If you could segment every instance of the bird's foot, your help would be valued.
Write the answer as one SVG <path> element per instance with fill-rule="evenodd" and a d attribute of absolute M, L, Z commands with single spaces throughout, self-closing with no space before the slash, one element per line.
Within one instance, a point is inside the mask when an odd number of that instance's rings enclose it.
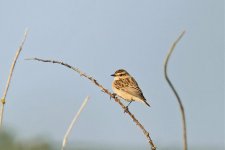
<path fill-rule="evenodd" d="M 134 101 L 130 101 L 129 103 L 125 108 L 124 113 L 127 113 L 128 111 L 128 106 Z"/>
<path fill-rule="evenodd" d="M 124 110 L 124 113 L 127 113 L 129 110 L 127 105 Z"/>
<path fill-rule="evenodd" d="M 112 98 L 116 98 L 116 93 L 112 93 L 112 96 L 110 96 L 110 101 L 111 99 Z"/>

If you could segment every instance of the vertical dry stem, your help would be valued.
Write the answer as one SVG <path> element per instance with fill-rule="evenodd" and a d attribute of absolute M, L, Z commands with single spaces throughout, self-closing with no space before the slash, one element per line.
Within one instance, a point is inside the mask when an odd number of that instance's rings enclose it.
<path fill-rule="evenodd" d="M 26 28 L 24 35 L 24 37 L 17 51 L 11 66 L 10 71 L 6 85 L 3 95 L 1 99 L 1 103 L 0 118 L 0 127 L 2 127 L 3 121 L 4 111 L 4 107 L 6 102 L 6 98 L 9 87 L 13 73 L 15 66 L 16 63 L 20 53 L 22 51 L 23 47 L 24 44 L 27 37 L 28 31 Z"/>
<path fill-rule="evenodd" d="M 176 46 L 177 42 L 178 43 L 185 33 L 185 32 L 184 30 L 175 42 L 174 42 L 167 55 L 166 56 L 164 63 L 164 75 L 166 79 L 166 80 L 171 88 L 176 97 L 177 100 L 179 105 L 182 118 L 183 130 L 183 149 L 186 150 L 188 149 L 187 144 L 187 137 L 186 124 L 185 113 L 184 108 L 182 104 L 182 102 L 178 94 L 175 89 L 175 88 L 169 78 L 167 74 L 167 68 L 169 59 L 173 51 Z"/>
<path fill-rule="evenodd" d="M 80 115 L 80 114 L 86 105 L 89 99 L 89 96 L 87 96 L 83 102 L 80 108 L 74 117 L 70 125 L 69 126 L 69 127 L 63 139 L 62 146 L 61 150 L 64 150 L 65 146 L 66 146 L 68 137 L 71 132 L 72 128 L 73 128 L 75 123 L 76 123 L 76 121 Z"/>
<path fill-rule="evenodd" d="M 147 139 L 149 144 L 150 144 L 152 150 L 156 150 L 156 147 L 153 142 L 151 138 L 149 133 L 144 127 L 136 118 L 123 104 L 118 97 L 114 97 L 116 96 L 110 92 L 100 84 L 97 81 L 97 80 L 90 76 L 80 71 L 79 69 L 69 65 L 63 62 L 52 60 L 48 60 L 37 58 L 29 58 L 26 60 L 37 60 L 37 61 L 53 63 L 59 64 L 67 67 L 73 70 L 82 76 L 90 80 L 90 81 L 101 89 L 101 91 L 107 94 L 115 100 L 115 102 L 116 102 L 121 106 L 125 113 L 127 113 L 129 115 L 139 128 L 140 128 Z"/>

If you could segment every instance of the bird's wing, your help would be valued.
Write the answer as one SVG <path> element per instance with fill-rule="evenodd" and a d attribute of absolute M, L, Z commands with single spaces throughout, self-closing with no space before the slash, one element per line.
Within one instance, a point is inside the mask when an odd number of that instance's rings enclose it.
<path fill-rule="evenodd" d="M 141 90 L 138 85 L 138 84 L 133 77 L 129 77 L 131 78 L 126 78 L 121 80 L 117 80 L 115 83 L 115 86 L 116 88 L 121 90 L 129 94 L 135 96 L 133 97 L 137 97 L 144 101 L 146 100 Z"/>

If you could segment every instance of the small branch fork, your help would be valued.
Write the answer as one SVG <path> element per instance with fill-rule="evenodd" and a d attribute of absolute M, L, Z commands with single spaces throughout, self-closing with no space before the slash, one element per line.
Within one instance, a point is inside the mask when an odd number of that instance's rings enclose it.
<path fill-rule="evenodd" d="M 69 65 L 70 64 L 66 64 L 66 63 L 54 60 L 48 60 L 37 58 L 29 58 L 25 60 L 34 60 L 43 62 L 47 62 L 51 63 L 58 64 L 65 66 L 73 70 L 82 76 L 88 79 L 94 84 L 100 88 L 101 90 L 102 91 L 107 94 L 114 99 L 114 101 L 118 103 L 121 106 L 125 113 L 127 113 L 129 115 L 139 128 L 140 128 L 147 139 L 149 144 L 150 144 L 151 148 L 151 150 L 156 150 L 156 147 L 153 142 L 151 138 L 149 133 L 144 127 L 136 118 L 129 110 L 126 106 L 124 106 L 120 99 L 110 92 L 100 84 L 97 81 L 97 80 L 81 71 L 79 69 Z"/>
<path fill-rule="evenodd" d="M 182 102 L 175 88 L 170 80 L 168 76 L 167 71 L 168 62 L 172 53 L 175 48 L 177 43 L 178 43 L 185 33 L 185 32 L 184 30 L 173 44 L 169 51 L 168 50 L 168 54 L 166 56 L 164 63 L 164 74 L 165 78 L 169 85 L 175 95 L 179 105 L 182 118 L 183 130 L 183 149 L 186 150 L 188 149 L 187 144 L 187 137 L 186 124 L 185 113 L 184 108 L 182 104 Z"/>

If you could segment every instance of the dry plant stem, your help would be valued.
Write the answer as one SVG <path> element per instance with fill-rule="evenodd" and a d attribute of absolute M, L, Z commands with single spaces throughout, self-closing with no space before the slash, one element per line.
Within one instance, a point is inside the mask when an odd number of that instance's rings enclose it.
<path fill-rule="evenodd" d="M 4 106 L 6 102 L 6 98 L 9 87 L 13 73 L 15 66 L 16 63 L 20 53 L 22 51 L 24 43 L 25 43 L 27 37 L 28 31 L 26 28 L 24 35 L 24 37 L 18 49 L 17 50 L 17 51 L 11 66 L 10 71 L 6 85 L 3 95 L 1 99 L 1 103 L 0 118 L 0 127 L 2 127 L 4 112 Z"/>
<path fill-rule="evenodd" d="M 173 51 L 176 46 L 177 42 L 178 43 L 185 33 L 185 32 L 184 30 L 175 42 L 174 42 L 167 55 L 164 62 L 164 73 L 166 80 L 171 88 L 176 97 L 177 100 L 179 105 L 182 118 L 183 130 L 183 149 L 185 150 L 189 149 L 187 147 L 187 137 L 186 124 L 185 113 L 184 108 L 182 104 L 181 100 L 176 90 L 175 89 L 175 88 L 169 78 L 167 74 L 167 70 L 168 62 Z"/>
<path fill-rule="evenodd" d="M 64 150 L 65 146 L 66 146 L 68 137 L 71 132 L 71 131 L 75 124 L 77 120 L 80 115 L 80 114 L 86 105 L 89 99 L 89 96 L 87 96 L 83 102 L 80 108 L 74 117 L 70 125 L 69 126 L 69 127 L 63 139 L 62 146 L 61 150 Z"/>
<path fill-rule="evenodd" d="M 125 113 L 127 113 L 132 119 L 136 124 L 142 131 L 146 137 L 148 141 L 151 146 L 151 148 L 152 150 L 156 150 L 156 147 L 153 142 L 151 138 L 149 133 L 144 127 L 136 118 L 123 104 L 118 97 L 114 97 L 116 96 L 110 92 L 100 84 L 97 81 L 97 80 L 81 71 L 77 68 L 71 66 L 63 62 L 52 60 L 46 60 L 38 58 L 29 58 L 26 60 L 35 60 L 43 62 L 47 62 L 60 64 L 69 68 L 75 71 L 82 76 L 88 79 L 97 86 L 102 90 L 100 91 L 102 91 L 107 94 L 115 100 L 115 102 L 116 102 L 121 106 Z"/>

